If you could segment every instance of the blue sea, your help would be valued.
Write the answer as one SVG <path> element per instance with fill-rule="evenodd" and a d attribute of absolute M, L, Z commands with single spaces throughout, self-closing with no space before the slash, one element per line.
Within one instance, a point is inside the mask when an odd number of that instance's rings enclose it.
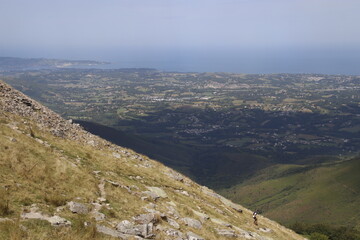
<path fill-rule="evenodd" d="M 75 49 L 49 50 L 18 52 L 16 57 L 37 57 L 54 58 L 78 60 L 95 60 L 112 62 L 111 64 L 99 67 L 104 68 L 152 68 L 165 71 L 188 72 L 222 72 L 245 73 L 255 73 L 259 74 L 272 73 L 308 73 L 331 74 L 360 75 L 360 49 L 355 49 L 339 48 L 333 49 L 329 48 L 317 49 L 294 48 L 282 49 L 172 49 L 150 49 L 142 48 L 122 49 L 109 48 L 105 49 Z"/>
<path fill-rule="evenodd" d="M 360 75 L 360 51 L 346 50 L 303 50 L 292 49 L 290 50 L 267 50 L 262 51 L 250 50 L 229 50 L 225 51 L 203 50 L 155 51 L 123 51 L 108 53 L 96 60 L 104 60 L 112 62 L 107 68 L 153 68 L 166 71 L 191 72 L 222 72 L 245 73 L 255 73 L 259 74 L 272 73 L 308 73 L 331 74 Z"/>

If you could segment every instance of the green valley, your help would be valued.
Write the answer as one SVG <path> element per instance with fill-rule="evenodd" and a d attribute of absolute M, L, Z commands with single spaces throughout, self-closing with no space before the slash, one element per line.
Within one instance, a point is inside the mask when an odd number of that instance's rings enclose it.
<path fill-rule="evenodd" d="M 298 221 L 312 223 L 324 222 L 338 226 L 344 225 L 359 228 L 358 210 L 359 196 L 359 180 L 355 173 L 359 171 L 360 127 L 360 76 L 308 74 L 254 74 L 165 72 L 152 69 L 45 69 L 22 71 L 1 71 L 2 78 L 8 83 L 39 101 L 64 117 L 82 125 L 87 130 L 112 142 L 135 150 L 180 171 L 198 182 L 214 189 L 226 196 L 253 209 L 257 208 L 267 215 L 285 224 L 292 224 Z"/>

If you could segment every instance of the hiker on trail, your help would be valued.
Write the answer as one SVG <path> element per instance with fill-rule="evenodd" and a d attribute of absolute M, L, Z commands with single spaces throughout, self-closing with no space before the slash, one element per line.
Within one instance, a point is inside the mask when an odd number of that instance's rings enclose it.
<path fill-rule="evenodd" d="M 253 214 L 254 224 L 257 225 L 258 225 L 257 220 L 257 211 L 254 211 Z"/>

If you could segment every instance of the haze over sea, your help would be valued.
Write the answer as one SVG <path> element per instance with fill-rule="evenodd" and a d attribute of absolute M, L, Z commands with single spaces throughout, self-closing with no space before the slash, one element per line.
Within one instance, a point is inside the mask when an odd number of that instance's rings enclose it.
<path fill-rule="evenodd" d="M 140 67 L 171 71 L 259 73 L 312 73 L 360 75 L 360 27 L 359 0 L 200 0 L 139 0 L 135 1 L 121 0 L 94 1 L 84 0 L 65 0 L 59 1 L 37 0 L 10 0 L 0 6 L 0 56 L 19 57 L 36 57 L 109 61 L 115 63 L 111 67 Z"/>
<path fill-rule="evenodd" d="M 255 51 L 247 50 L 228 50 L 224 51 L 204 50 L 181 50 L 159 51 L 126 52 L 114 52 L 102 58 L 114 63 L 106 67 L 112 68 L 125 67 L 139 67 L 154 68 L 166 71 L 195 72 L 222 72 L 245 73 L 256 73 L 260 74 L 271 73 L 309 73 L 332 74 L 360 75 L 360 51 L 326 50 L 260 50 Z"/>
<path fill-rule="evenodd" d="M 15 55 L 13 50 L 11 56 L 26 57 L 37 57 L 54 58 L 78 60 L 94 60 L 111 62 L 111 64 L 99 66 L 99 68 L 111 69 L 112 68 L 153 68 L 165 71 L 192 72 L 222 72 L 245 73 L 263 74 L 270 73 L 308 73 L 331 74 L 360 75 L 360 50 L 356 49 L 292 49 L 274 49 L 234 50 L 228 49 L 224 50 L 204 49 L 142 49 L 137 49 L 71 49 L 70 51 L 65 49 L 57 50 L 43 50 L 39 49 L 21 50 Z"/>

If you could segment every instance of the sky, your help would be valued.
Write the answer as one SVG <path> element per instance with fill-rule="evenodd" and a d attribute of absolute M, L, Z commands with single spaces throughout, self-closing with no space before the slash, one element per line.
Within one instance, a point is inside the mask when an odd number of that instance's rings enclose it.
<path fill-rule="evenodd" d="M 360 0 L 354 0 L 60 0 L 0 0 L 0 55 L 26 57 L 87 57 L 105 56 L 104 52 L 119 51 L 134 51 L 135 55 L 142 51 L 221 51 L 228 51 L 255 50 L 265 53 L 269 52 L 302 49 L 318 50 L 335 49 L 337 53 L 343 51 L 351 52 L 360 50 Z"/>

